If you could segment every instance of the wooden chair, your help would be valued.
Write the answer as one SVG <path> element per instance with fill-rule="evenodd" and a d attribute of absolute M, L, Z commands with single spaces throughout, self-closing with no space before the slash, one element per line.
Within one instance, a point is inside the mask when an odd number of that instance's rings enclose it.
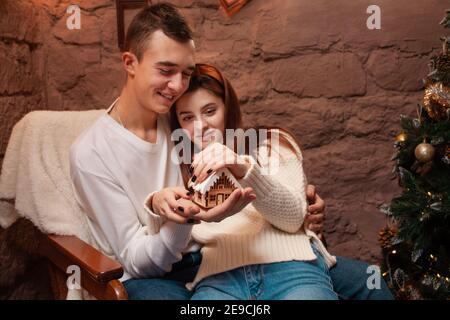
<path fill-rule="evenodd" d="M 39 241 L 38 252 L 49 260 L 51 284 L 55 299 L 66 299 L 68 290 L 66 282 L 69 275 L 66 272 L 68 267 L 72 265 L 79 266 L 81 273 L 80 281 L 82 287 L 94 297 L 101 300 L 124 300 L 128 299 L 127 293 L 122 283 L 118 280 L 123 274 L 123 270 L 121 265 L 103 254 L 85 242 L 74 236 L 67 236 L 49 235 L 41 233 Z"/>
<path fill-rule="evenodd" d="M 13 246 L 22 241 L 18 246 L 18 254 L 36 254 L 46 258 L 49 263 L 51 285 L 53 293 L 55 299 L 66 299 L 68 291 L 66 283 L 68 278 L 71 274 L 67 274 L 67 268 L 72 265 L 80 267 L 80 284 L 90 295 L 98 299 L 109 299 L 118 300 L 127 299 L 127 294 L 122 284 L 118 279 L 123 275 L 122 266 L 93 247 L 75 236 L 62 236 L 42 233 L 29 219 L 25 219 L 16 226 L 25 228 L 11 231 L 16 233 Z M 36 167 L 55 164 L 56 168 L 54 172 L 58 173 L 56 181 L 63 179 L 70 181 L 70 175 L 63 168 L 68 168 L 68 151 L 73 141 L 85 128 L 96 120 L 105 111 L 101 110 L 93 110 L 80 112 L 62 111 L 57 112 L 43 111 L 35 111 L 27 115 L 14 127 L 18 130 L 10 152 L 8 147 L 2 169 L 2 177 L 18 177 L 19 167 L 13 168 L 13 164 L 20 161 L 21 157 L 28 161 L 27 153 L 21 154 L 23 148 L 27 152 L 34 152 L 36 145 L 42 144 L 51 145 L 50 151 L 61 148 L 67 151 L 60 160 L 55 155 L 54 161 L 63 161 L 67 158 L 67 163 L 57 163 L 35 162 Z M 21 139 L 25 136 L 31 136 L 30 132 L 38 137 L 28 148 L 16 147 L 22 144 Z M 10 190 L 0 201 L 8 202 L 11 207 L 15 208 L 17 194 L 12 195 Z M 42 140 L 46 137 L 42 133 L 50 127 L 54 137 L 64 137 L 64 139 Z M 70 197 L 71 191 L 66 187 L 56 186 L 61 189 L 62 197 Z M 6 174 L 5 163 L 8 157 L 8 169 L 11 174 Z M 23 177 L 31 172 L 21 173 Z M 19 168 L 29 168 L 27 165 Z M 23 252 L 19 251 L 28 246 Z"/>

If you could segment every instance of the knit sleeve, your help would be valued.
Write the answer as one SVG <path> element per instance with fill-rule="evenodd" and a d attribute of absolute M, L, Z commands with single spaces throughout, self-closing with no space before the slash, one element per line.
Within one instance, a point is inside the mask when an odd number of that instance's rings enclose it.
<path fill-rule="evenodd" d="M 238 181 L 244 187 L 252 187 L 257 197 L 252 203 L 256 210 L 261 213 L 267 221 L 277 228 L 286 232 L 293 233 L 297 232 L 303 224 L 304 218 L 307 213 L 307 203 L 305 190 L 307 182 L 303 170 L 301 151 L 292 139 L 289 139 L 295 152 L 288 146 L 281 144 L 271 146 L 270 151 L 267 144 L 262 144 L 258 149 L 257 161 L 253 160 L 250 168 L 246 175 Z"/>

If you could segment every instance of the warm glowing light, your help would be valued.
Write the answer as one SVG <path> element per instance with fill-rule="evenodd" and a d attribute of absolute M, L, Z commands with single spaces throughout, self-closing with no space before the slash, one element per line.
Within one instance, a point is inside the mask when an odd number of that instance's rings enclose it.
<path fill-rule="evenodd" d="M 396 254 L 396 252 L 398 251 L 394 250 L 390 253 L 395 254 Z"/>

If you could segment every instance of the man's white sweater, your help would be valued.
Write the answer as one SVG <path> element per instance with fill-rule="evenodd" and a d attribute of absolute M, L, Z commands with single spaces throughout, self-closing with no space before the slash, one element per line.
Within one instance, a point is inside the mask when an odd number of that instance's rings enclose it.
<path fill-rule="evenodd" d="M 159 116 L 157 124 L 157 143 L 150 143 L 141 139 L 123 127 L 105 113 L 75 141 L 70 150 L 70 164 L 71 176 L 77 200 L 86 214 L 91 232 L 101 250 L 121 263 L 125 271 L 122 281 L 131 278 L 158 277 L 171 270 L 172 264 L 180 260 L 190 238 L 192 225 L 182 225 L 165 221 L 160 217 L 148 212 L 144 205 L 145 200 L 149 194 L 167 187 L 183 185 L 179 165 L 170 160 L 173 143 L 170 138 L 170 129 L 166 116 Z"/>

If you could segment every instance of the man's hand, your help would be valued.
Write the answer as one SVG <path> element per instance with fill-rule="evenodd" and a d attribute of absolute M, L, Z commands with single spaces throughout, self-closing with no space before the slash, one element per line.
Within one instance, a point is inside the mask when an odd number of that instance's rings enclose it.
<path fill-rule="evenodd" d="M 165 188 L 153 195 L 151 207 L 153 212 L 168 219 L 169 220 L 180 224 L 193 223 L 199 223 L 195 215 L 200 212 L 200 208 L 191 201 L 191 196 L 185 188 L 181 187 L 171 187 L 169 188 Z"/>
<path fill-rule="evenodd" d="M 321 239 L 323 238 L 322 233 L 323 233 L 325 214 L 324 216 L 325 205 L 324 201 L 319 196 L 316 192 L 315 186 L 309 184 L 306 189 L 306 196 L 309 203 L 308 213 L 305 218 L 305 226 L 309 229 L 317 234 Z"/>
<path fill-rule="evenodd" d="M 208 222 L 219 222 L 226 218 L 231 216 L 241 211 L 245 207 L 252 201 L 256 199 L 256 195 L 253 193 L 253 189 L 251 188 L 240 189 L 238 188 L 231 193 L 227 200 L 226 200 L 221 204 L 209 210 L 198 213 L 195 217 L 195 219 L 199 219 Z"/>

